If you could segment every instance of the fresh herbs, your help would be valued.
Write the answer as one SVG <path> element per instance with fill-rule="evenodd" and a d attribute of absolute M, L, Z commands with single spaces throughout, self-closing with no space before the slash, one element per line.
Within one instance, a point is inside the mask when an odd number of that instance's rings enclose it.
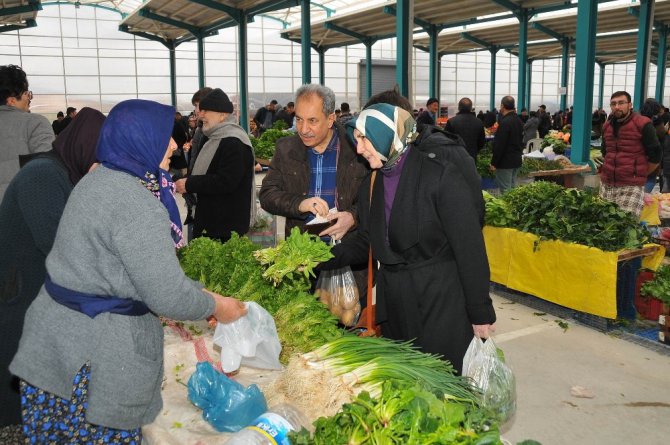
<path fill-rule="evenodd" d="M 276 249 L 262 251 L 247 238 L 235 234 L 224 244 L 204 237 L 195 239 L 179 252 L 182 268 L 189 277 L 200 281 L 207 289 L 245 301 L 254 301 L 261 305 L 274 317 L 282 346 L 281 360 L 284 364 L 292 354 L 310 351 L 342 335 L 343 331 L 337 327 L 337 319 L 333 317 L 324 305 L 307 292 L 310 286 L 309 277 L 315 265 L 331 257 L 330 247 L 317 238 L 295 231 Z M 257 251 L 263 259 L 264 266 L 254 257 Z"/>
<path fill-rule="evenodd" d="M 473 404 L 445 400 L 442 395 L 427 391 L 415 385 L 387 381 L 382 386 L 380 396 L 374 399 L 366 390 L 360 394 L 350 403 L 344 405 L 341 411 L 331 417 L 322 417 L 314 422 L 315 430 L 313 436 L 305 429 L 289 435 L 291 443 L 297 445 L 321 445 L 344 444 L 369 445 L 378 444 L 458 444 L 462 445 L 489 444 L 501 444 L 499 429 L 497 424 L 491 420 L 489 413 Z"/>
<path fill-rule="evenodd" d="M 375 395 L 379 394 L 383 382 L 391 380 L 417 384 L 428 391 L 439 391 L 448 397 L 473 402 L 477 399 L 477 393 L 466 379 L 455 375 L 452 365 L 438 356 L 424 353 L 418 350 L 409 342 L 398 342 L 382 338 L 350 336 L 343 336 L 303 356 L 311 367 L 330 370 L 334 375 L 341 376 L 342 381 L 349 385 L 359 385 L 365 390 Z"/>
<path fill-rule="evenodd" d="M 269 160 L 273 157 L 277 140 L 283 137 L 292 135 L 292 132 L 285 131 L 286 124 L 283 120 L 279 120 L 274 123 L 272 128 L 265 131 L 259 138 L 251 137 L 251 142 L 254 149 L 254 153 L 257 158 Z"/>
<path fill-rule="evenodd" d="M 269 279 L 277 286 L 283 280 L 295 281 L 302 275 L 308 279 L 315 276 L 313 270 L 319 263 L 326 261 L 333 257 L 330 251 L 330 247 L 316 236 L 301 232 L 295 226 L 286 240 L 280 242 L 277 247 L 260 250 L 254 253 L 261 264 L 268 266 L 262 277 Z"/>
<path fill-rule="evenodd" d="M 486 205 L 486 224 L 498 227 L 508 227 L 535 234 L 542 240 L 560 240 L 598 248 L 605 251 L 616 251 L 628 248 L 639 248 L 649 240 L 649 233 L 636 219 L 633 215 L 591 193 L 574 189 L 566 189 L 554 183 L 539 181 L 510 190 L 499 198 L 485 195 Z"/>
<path fill-rule="evenodd" d="M 640 290 L 643 295 L 655 298 L 662 301 L 665 305 L 670 305 L 670 266 L 666 265 L 662 265 L 655 273 L 653 279 L 644 283 Z"/>

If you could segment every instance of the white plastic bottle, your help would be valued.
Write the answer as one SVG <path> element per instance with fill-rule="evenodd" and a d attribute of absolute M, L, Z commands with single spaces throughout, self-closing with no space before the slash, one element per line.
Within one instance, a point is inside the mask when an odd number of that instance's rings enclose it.
<path fill-rule="evenodd" d="M 308 424 L 303 414 L 290 404 L 280 404 L 273 407 L 267 412 L 263 414 L 253 421 L 250 425 L 231 436 L 226 443 L 226 445 L 291 445 L 287 436 L 290 431 L 297 431 Z"/>

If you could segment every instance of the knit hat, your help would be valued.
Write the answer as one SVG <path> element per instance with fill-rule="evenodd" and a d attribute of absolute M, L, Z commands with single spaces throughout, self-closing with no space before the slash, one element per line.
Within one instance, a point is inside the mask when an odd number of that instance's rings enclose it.
<path fill-rule="evenodd" d="M 233 113 L 233 105 L 226 93 L 219 88 L 215 88 L 201 100 L 199 104 L 199 108 L 204 111 L 212 111 L 226 113 Z"/>

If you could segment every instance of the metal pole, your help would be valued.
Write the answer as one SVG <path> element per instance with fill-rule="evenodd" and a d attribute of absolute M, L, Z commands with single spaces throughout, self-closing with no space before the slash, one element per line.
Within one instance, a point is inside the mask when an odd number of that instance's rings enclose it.
<path fill-rule="evenodd" d="M 518 91 L 517 104 L 526 104 L 526 87 L 527 79 L 526 75 L 527 53 L 528 19 L 528 10 L 522 8 L 517 15 L 519 22 L 519 44 L 518 48 L 519 52 L 518 57 Z"/>
<path fill-rule="evenodd" d="M 647 87 L 648 83 L 648 78 L 650 54 L 650 45 L 653 26 L 654 8 L 655 0 L 640 0 L 638 28 L 638 36 L 635 75 L 635 83 L 633 97 L 633 103 L 634 109 L 639 110 L 641 105 L 648 95 Z"/>
<path fill-rule="evenodd" d="M 171 103 L 173 107 L 177 108 L 176 82 L 176 46 L 174 41 L 170 41 L 165 44 L 168 48 L 169 54 L 170 83 Z"/>
<path fill-rule="evenodd" d="M 413 13 L 412 14 L 413 7 L 412 0 L 397 0 L 396 5 L 396 35 L 397 47 L 396 62 L 396 82 L 400 89 L 400 93 L 411 100 L 413 99 L 409 97 L 410 85 L 410 73 L 411 65 L 410 61 L 411 53 L 411 46 L 410 42 L 412 35 Z"/>
<path fill-rule="evenodd" d="M 439 31 L 436 25 L 431 25 L 428 30 L 429 38 L 429 96 L 439 98 L 439 92 L 438 79 L 439 75 L 437 71 L 438 69 L 437 37 Z"/>
<path fill-rule="evenodd" d="M 599 78 L 599 86 L 598 107 L 599 109 L 603 108 L 604 94 L 605 69 L 606 64 L 602 63 L 598 63 L 599 69 L 600 67 Z"/>
<path fill-rule="evenodd" d="M 245 13 L 241 13 L 238 22 L 238 43 L 239 65 L 239 90 L 238 94 L 239 100 L 239 114 L 240 124 L 248 133 L 249 129 L 248 106 L 248 89 L 247 42 L 247 30 L 248 18 Z"/>
<path fill-rule="evenodd" d="M 371 50 L 373 42 L 365 43 L 366 51 L 366 103 L 372 96 L 372 52 Z"/>
<path fill-rule="evenodd" d="M 302 59 L 302 80 L 303 84 L 311 83 L 312 76 L 311 75 L 311 35 L 310 0 L 301 0 L 301 37 Z"/>
<path fill-rule="evenodd" d="M 566 110 L 567 103 L 567 96 L 569 61 L 569 48 L 570 42 L 567 38 L 562 40 L 561 76 L 561 87 L 565 89 L 560 98 L 560 110 Z"/>
<path fill-rule="evenodd" d="M 657 77 L 655 98 L 659 103 L 663 103 L 665 84 L 666 67 L 667 53 L 666 55 L 667 47 L 667 43 L 668 27 L 663 27 L 659 29 L 658 55 L 657 60 Z"/>
<path fill-rule="evenodd" d="M 199 35 L 196 37 L 197 41 L 197 46 L 198 68 L 198 78 L 199 88 L 205 88 L 205 75 L 204 52 L 204 40 L 202 35 Z"/>
<path fill-rule="evenodd" d="M 493 47 L 489 50 L 491 55 L 490 78 L 490 101 L 489 110 L 493 110 L 495 107 L 495 94 L 496 90 L 495 86 L 496 78 L 496 63 L 498 47 Z"/>
<path fill-rule="evenodd" d="M 319 82 L 321 85 L 325 85 L 325 49 L 319 48 L 321 49 L 317 50 L 319 58 L 319 63 L 318 61 L 319 69 Z"/>

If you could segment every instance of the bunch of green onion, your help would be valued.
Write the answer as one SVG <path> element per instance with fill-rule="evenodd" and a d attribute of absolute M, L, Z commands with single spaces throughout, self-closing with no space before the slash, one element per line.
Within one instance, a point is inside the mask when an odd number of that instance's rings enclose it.
<path fill-rule="evenodd" d="M 478 398 L 478 390 L 472 386 L 468 380 L 457 375 L 449 362 L 441 359 L 439 355 L 422 353 L 410 342 L 400 342 L 382 338 L 347 335 L 330 342 L 313 351 L 302 356 L 310 367 L 327 370 L 340 377 L 343 382 L 351 386 L 358 385 L 374 397 L 380 395 L 382 382 L 393 380 L 417 384 L 428 391 L 440 393 L 446 398 L 475 402 Z"/>

